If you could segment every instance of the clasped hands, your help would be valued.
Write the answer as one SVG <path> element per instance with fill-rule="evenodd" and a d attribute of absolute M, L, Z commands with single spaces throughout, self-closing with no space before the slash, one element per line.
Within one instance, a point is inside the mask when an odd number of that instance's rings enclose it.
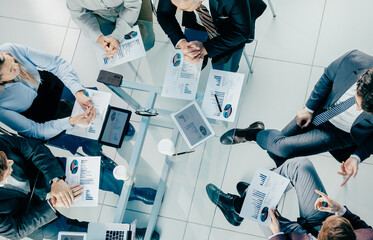
<path fill-rule="evenodd" d="M 97 39 L 97 43 L 99 43 L 106 52 L 105 57 L 111 57 L 118 53 L 119 47 L 119 42 L 116 38 L 112 37 L 109 37 L 102 35 Z"/>
<path fill-rule="evenodd" d="M 92 99 L 86 96 L 83 90 L 82 91 L 78 91 L 75 95 L 76 100 L 85 110 L 83 113 L 75 115 L 69 119 L 70 125 L 74 126 L 76 124 L 80 124 L 87 125 L 92 121 L 95 119 L 96 114 L 96 110 L 92 104 Z"/>
<path fill-rule="evenodd" d="M 357 159 L 353 157 L 350 157 L 340 165 L 341 171 L 336 172 L 344 177 L 343 183 L 342 181 L 341 188 L 349 180 L 352 175 L 355 178 L 358 172 L 358 163 L 359 163 Z M 296 115 L 296 122 L 299 127 L 303 129 L 304 128 L 308 127 L 312 120 L 313 114 L 306 110 L 307 109 L 303 109 L 299 111 L 298 111 Z"/>
<path fill-rule="evenodd" d="M 207 52 L 202 42 L 196 41 L 187 42 L 186 40 L 182 40 L 179 44 L 178 47 L 180 47 L 182 49 L 184 56 L 185 59 L 189 62 L 193 64 L 195 64 L 203 60 L 205 55 L 207 55 Z"/>
<path fill-rule="evenodd" d="M 51 187 L 51 191 L 50 194 L 51 198 L 49 199 L 51 206 L 55 209 L 60 207 L 64 207 L 68 208 L 72 205 L 74 201 L 80 198 L 83 191 L 83 186 L 79 185 L 70 186 L 62 179 L 58 181 L 53 183 Z"/>
<path fill-rule="evenodd" d="M 315 201 L 314 208 L 318 210 L 323 212 L 336 213 L 340 214 L 343 210 L 343 206 L 341 205 L 336 201 L 322 192 L 318 190 L 315 190 L 316 193 L 320 195 L 320 197 Z M 281 229 L 280 224 L 278 220 L 279 215 L 277 211 L 278 210 L 274 210 L 270 209 L 269 212 L 270 218 L 271 216 L 271 221 L 270 228 L 273 234 L 275 234 L 281 232 Z M 322 203 L 327 203 L 325 207 L 325 204 Z"/>

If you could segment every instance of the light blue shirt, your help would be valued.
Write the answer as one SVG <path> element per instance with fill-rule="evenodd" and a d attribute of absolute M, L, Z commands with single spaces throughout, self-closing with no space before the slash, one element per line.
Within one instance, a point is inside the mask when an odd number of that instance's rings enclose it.
<path fill-rule="evenodd" d="M 22 81 L 17 76 L 14 83 L 7 83 L 5 87 L 0 89 L 0 121 L 19 133 L 29 137 L 45 140 L 49 139 L 57 135 L 63 131 L 72 128 L 69 122 L 69 117 L 50 121 L 43 123 L 37 123 L 27 118 L 20 114 L 28 109 L 32 104 L 37 95 L 37 87 L 31 84 L 26 83 Z M 38 78 L 36 79 L 38 86 L 40 83 L 40 76 L 37 68 L 51 72 L 60 79 L 73 94 L 85 88 L 80 83 L 77 75 L 70 64 L 65 60 L 57 56 L 50 55 L 23 45 L 6 43 L 0 46 L 0 52 L 7 52 L 13 55 L 27 71 L 33 74 Z"/>

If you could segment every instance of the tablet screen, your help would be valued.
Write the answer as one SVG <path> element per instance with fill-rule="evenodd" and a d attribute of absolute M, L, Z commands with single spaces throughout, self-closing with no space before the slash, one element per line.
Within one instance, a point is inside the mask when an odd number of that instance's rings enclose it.
<path fill-rule="evenodd" d="M 212 134 L 201 115 L 194 104 L 190 105 L 190 106 L 183 110 L 178 113 L 176 113 L 174 117 L 190 143 L 193 146 L 197 143 L 208 137 Z"/>
<path fill-rule="evenodd" d="M 100 139 L 100 142 L 108 144 L 115 146 L 119 146 L 124 136 L 126 127 L 127 127 L 130 115 L 130 111 L 125 110 L 112 107 L 111 106 L 107 114 L 106 119 L 104 123 L 104 127 L 101 133 Z"/>

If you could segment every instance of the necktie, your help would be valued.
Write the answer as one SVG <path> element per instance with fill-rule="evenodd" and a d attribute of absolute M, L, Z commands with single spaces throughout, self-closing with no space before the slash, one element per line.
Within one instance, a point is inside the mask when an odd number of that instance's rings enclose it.
<path fill-rule="evenodd" d="M 330 108 L 326 111 L 322 113 L 317 115 L 314 119 L 312 123 L 316 126 L 318 126 L 327 121 L 340 114 L 348 109 L 355 104 L 355 97 L 352 97 L 348 99 L 339 104 L 334 106 Z"/>
<path fill-rule="evenodd" d="M 202 23 L 206 30 L 210 39 L 211 39 L 219 35 L 219 34 L 216 29 L 216 28 L 213 23 L 211 15 L 210 16 L 209 12 L 205 6 L 201 4 L 196 10 Z"/>

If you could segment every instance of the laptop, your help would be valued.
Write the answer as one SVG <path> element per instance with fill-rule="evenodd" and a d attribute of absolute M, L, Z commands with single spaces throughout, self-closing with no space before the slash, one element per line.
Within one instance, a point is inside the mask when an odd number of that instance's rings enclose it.
<path fill-rule="evenodd" d="M 136 220 L 130 224 L 110 223 L 89 223 L 88 228 L 87 240 L 133 240 L 135 239 L 136 229 Z"/>
<path fill-rule="evenodd" d="M 87 233 L 83 232 L 74 232 L 61 231 L 58 235 L 58 240 L 87 240 Z"/>

